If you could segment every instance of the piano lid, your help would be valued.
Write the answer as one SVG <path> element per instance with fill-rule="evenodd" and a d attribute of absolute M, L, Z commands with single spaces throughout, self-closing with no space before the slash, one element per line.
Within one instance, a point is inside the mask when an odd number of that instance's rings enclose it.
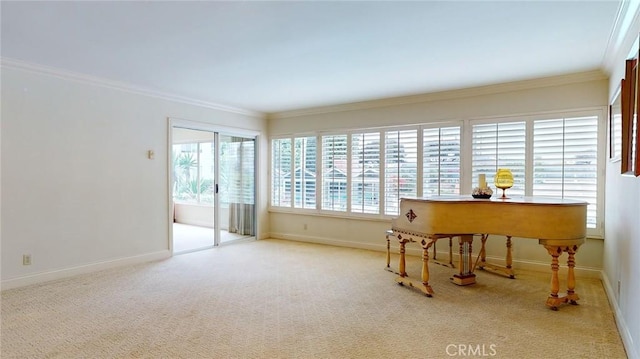
<path fill-rule="evenodd" d="M 470 196 L 472 195 L 448 195 L 436 196 L 414 197 L 402 197 L 401 199 L 420 201 L 457 202 L 494 202 L 505 203 L 528 204 L 545 204 L 568 205 L 588 205 L 588 203 L 584 201 L 551 197 L 531 196 L 513 196 L 503 199 L 495 195 L 488 199 L 477 199 Z"/>

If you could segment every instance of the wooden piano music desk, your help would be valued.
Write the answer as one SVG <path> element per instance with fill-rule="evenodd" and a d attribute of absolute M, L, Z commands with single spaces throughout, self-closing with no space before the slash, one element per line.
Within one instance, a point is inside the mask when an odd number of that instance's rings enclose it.
<path fill-rule="evenodd" d="M 586 234 L 586 202 L 563 199 L 536 197 L 525 197 L 481 199 L 475 199 L 470 196 L 438 196 L 422 198 L 402 198 L 400 205 L 400 216 L 392 220 L 392 227 L 386 238 L 396 238 L 400 244 L 399 277 L 395 280 L 401 284 L 418 288 L 430 297 L 434 293 L 429 283 L 428 250 L 439 238 L 459 237 L 460 250 L 459 271 L 453 278 L 454 283 L 464 285 L 476 283 L 472 263 L 472 243 L 474 234 L 484 235 L 489 234 L 503 235 L 508 237 L 536 238 L 552 257 L 551 272 L 551 292 L 545 304 L 555 311 L 561 303 L 577 304 L 578 296 L 575 292 L 576 281 L 574 272 L 576 251 L 585 240 Z M 412 280 L 406 273 L 405 244 L 411 242 L 420 242 L 423 248 L 421 281 Z M 567 291 L 565 296 L 559 296 L 558 259 L 563 252 L 568 252 L 567 268 L 568 266 Z M 390 261 L 387 253 L 387 266 Z"/>

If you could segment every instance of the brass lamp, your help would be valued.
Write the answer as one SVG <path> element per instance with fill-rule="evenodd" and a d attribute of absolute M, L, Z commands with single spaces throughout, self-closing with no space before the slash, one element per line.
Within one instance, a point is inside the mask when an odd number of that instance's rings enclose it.
<path fill-rule="evenodd" d="M 502 199 L 508 199 L 505 194 L 505 190 L 512 187 L 514 183 L 513 173 L 509 169 L 503 168 L 499 168 L 495 175 L 494 179 L 494 183 L 496 187 L 502 189 Z"/>

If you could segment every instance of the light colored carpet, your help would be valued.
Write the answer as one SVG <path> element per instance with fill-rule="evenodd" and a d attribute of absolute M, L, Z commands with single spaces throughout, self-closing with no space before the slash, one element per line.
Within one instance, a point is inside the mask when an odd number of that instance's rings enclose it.
<path fill-rule="evenodd" d="M 441 358 L 464 357 L 525 358 L 627 358 L 600 280 L 578 278 L 579 306 L 564 305 L 555 313 L 544 305 L 549 287 L 549 277 L 546 273 L 518 272 L 515 281 L 480 270 L 476 285 L 461 287 L 448 283 L 453 269 L 434 265 L 431 271 L 435 297 L 428 298 L 414 290 L 394 284 L 395 275 L 384 270 L 384 253 L 278 240 L 260 240 L 223 246 L 210 250 L 175 256 L 167 260 L 105 271 L 2 292 L 1 357 L 5 358 Z M 420 259 L 409 256 L 408 269 L 410 274 L 419 275 Z"/>

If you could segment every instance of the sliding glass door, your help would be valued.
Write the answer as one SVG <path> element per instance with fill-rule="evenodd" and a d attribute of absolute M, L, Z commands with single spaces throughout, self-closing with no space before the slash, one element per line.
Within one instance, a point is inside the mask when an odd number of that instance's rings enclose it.
<path fill-rule="evenodd" d="M 173 124 L 171 128 L 171 193 L 172 247 L 175 254 L 210 248 L 229 241 L 255 236 L 255 137 L 239 136 L 218 132 L 213 129 L 200 128 Z"/>
<path fill-rule="evenodd" d="M 172 174 L 171 179 L 172 201 L 172 240 L 174 253 L 181 253 L 214 247 L 215 228 L 217 227 L 214 214 L 215 185 L 216 169 L 216 157 L 215 132 L 177 127 L 172 127 Z"/>
<path fill-rule="evenodd" d="M 218 136 L 219 142 L 219 160 L 218 201 L 221 227 L 227 229 L 220 238 L 221 242 L 239 238 L 255 236 L 255 139 L 221 134 Z"/>

